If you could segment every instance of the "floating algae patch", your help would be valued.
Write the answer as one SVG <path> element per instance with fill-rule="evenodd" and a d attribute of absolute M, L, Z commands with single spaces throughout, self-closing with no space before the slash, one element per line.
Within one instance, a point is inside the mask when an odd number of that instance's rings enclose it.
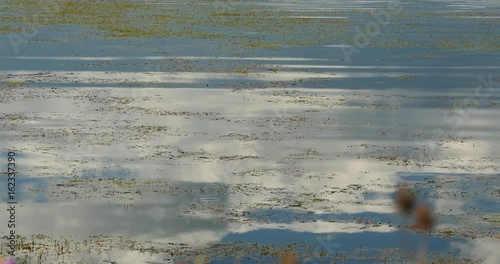
<path fill-rule="evenodd" d="M 29 188 L 28 191 L 36 194 L 47 195 L 53 199 L 58 200 L 86 200 L 93 201 L 98 198 L 100 201 L 115 202 L 128 204 L 152 197 L 188 196 L 192 197 L 202 195 L 218 197 L 217 202 L 223 202 L 228 192 L 228 186 L 220 183 L 200 183 L 178 182 L 161 179 L 150 179 L 118 178 L 114 177 L 108 178 L 81 177 L 75 178 L 57 178 L 40 181 L 46 184 L 46 188 Z"/>
<path fill-rule="evenodd" d="M 381 193 L 392 191 L 395 186 L 385 186 L 375 181 L 371 185 L 351 184 L 336 189 L 330 186 L 331 191 L 317 192 L 304 191 L 300 193 L 288 188 L 243 184 L 226 185 L 221 184 L 177 182 L 160 179 L 141 180 L 137 179 L 119 179 L 74 178 L 52 180 L 48 187 L 66 189 L 70 193 L 91 193 L 96 196 L 90 199 L 77 196 L 50 197 L 50 201 L 42 206 L 24 200 L 22 213 L 34 215 L 22 219 L 35 219 L 31 225 L 33 230 L 28 230 L 19 240 L 20 254 L 34 261 L 41 255 L 42 260 L 48 260 L 52 257 L 64 258 L 64 263 L 74 263 L 78 260 L 88 263 L 104 254 L 104 260 L 119 261 L 124 256 L 143 261 L 157 261 L 161 259 L 184 259 L 193 260 L 200 256 L 222 263 L 227 260 L 239 259 L 244 263 L 250 263 L 249 258 L 270 262 L 277 260 L 285 249 L 295 250 L 303 260 L 349 260 L 356 263 L 381 261 L 391 259 L 387 254 L 392 250 L 399 250 L 399 228 L 405 228 L 393 222 L 392 211 L 371 211 L 365 206 L 383 203 L 388 207 L 392 206 L 392 202 L 381 197 L 369 202 L 362 199 L 346 201 L 346 196 L 361 196 L 374 186 L 382 187 Z M 429 235 L 424 235 L 432 245 L 429 258 L 438 261 L 451 258 L 448 254 L 457 254 L 455 260 L 467 258 L 456 248 L 457 244 L 473 243 L 478 239 L 495 235 L 495 229 L 477 231 L 478 224 L 471 221 L 467 228 L 439 226 Z M 402 177 L 417 183 L 411 185 L 417 190 L 425 188 L 432 194 L 438 191 L 437 184 L 443 185 L 445 192 L 440 199 L 451 200 L 453 191 L 463 183 L 476 193 L 488 193 L 481 190 L 481 186 L 498 186 L 491 174 L 470 177 L 470 175 L 409 174 Z M 268 197 L 263 201 L 248 200 L 243 203 L 231 200 L 240 194 L 244 197 Z M 337 245 L 335 253 L 318 248 L 321 244 L 318 239 Z M 101 196 L 108 190 L 122 191 L 111 201 Z M 408 235 L 409 240 L 418 242 L 423 238 L 413 232 Z M 328 195 L 342 195 L 342 201 L 332 201 Z M 342 212 L 344 208 L 360 207 L 362 211 Z M 439 215 L 447 214 L 446 208 L 438 208 Z M 70 232 L 71 236 L 61 236 L 56 232 Z M 325 213 L 317 214 L 313 212 L 323 207 Z M 54 211 L 65 220 L 54 219 Z M 28 186 L 28 182 L 23 182 L 20 186 Z M 464 213 L 463 217 L 476 217 Z M 135 200 L 127 200 L 131 196 L 135 196 Z M 78 205 L 79 210 L 70 210 Z M 43 185 L 32 185 L 44 189 Z M 467 212 L 478 212 L 471 208 Z M 30 192 L 37 192 L 34 187 Z M 264 174 L 273 173 L 267 170 Z"/>
<path fill-rule="evenodd" d="M 98 196 L 93 199 L 69 198 L 62 196 L 45 203 L 43 207 L 23 200 L 24 213 L 33 214 L 29 219 L 37 219 L 31 225 L 33 230 L 29 230 L 19 238 L 19 254 L 30 260 L 43 260 L 64 259 L 64 263 L 92 263 L 92 259 L 115 261 L 125 260 L 123 256 L 139 261 L 193 260 L 201 257 L 221 263 L 238 260 L 247 263 L 251 259 L 269 262 L 276 261 L 285 250 L 295 250 L 303 260 L 323 260 L 336 261 L 340 259 L 349 260 L 356 263 L 366 261 L 381 261 L 390 259 L 388 252 L 395 249 L 400 258 L 398 227 L 393 224 L 390 213 L 344 213 L 331 209 L 325 214 L 315 214 L 309 210 L 320 204 L 332 203 L 326 198 L 313 193 L 295 194 L 279 188 L 270 188 L 260 185 L 236 185 L 230 188 L 221 184 L 180 183 L 157 179 L 146 180 L 73 178 L 55 180 L 51 183 L 67 189 L 86 184 L 93 187 L 80 192 L 92 192 L 92 188 L 99 189 L 95 194 L 99 194 L 103 189 L 114 188 L 126 191 L 143 190 L 143 198 L 132 201 L 118 197 L 119 204 L 109 204 Z M 444 228 L 437 230 L 428 238 L 433 246 L 428 258 L 433 259 L 449 258 L 448 254 L 455 252 L 460 259 L 466 258 L 454 247 L 455 243 L 467 243 L 464 233 Z M 234 196 L 236 192 L 245 193 L 244 197 L 251 197 L 257 194 L 265 196 L 272 193 L 281 198 L 268 210 L 264 204 L 254 204 L 250 208 L 232 203 L 226 196 Z M 364 186 L 353 184 L 338 190 L 343 194 L 366 191 Z M 168 190 L 168 194 L 158 192 L 157 199 L 145 194 L 147 190 L 152 191 L 161 189 Z M 326 241 L 331 245 L 338 245 L 333 253 L 322 247 L 319 241 Z M 411 241 L 419 241 L 419 234 L 412 233 L 408 235 Z M 53 218 L 54 211 L 65 221 Z M 61 236 L 59 232 L 68 232 L 72 234 Z M 79 210 L 70 210 L 78 205 Z M 364 246 L 363 253 L 358 251 Z"/>
<path fill-rule="evenodd" d="M 63 25 L 76 25 L 85 26 L 102 31 L 102 36 L 113 38 L 157 38 L 180 37 L 215 40 L 221 49 L 276 49 L 281 47 L 322 45 L 334 43 L 356 44 L 361 33 L 370 35 L 367 45 L 375 47 L 432 47 L 447 50 L 498 50 L 498 34 L 492 34 L 491 28 L 495 26 L 495 19 L 485 19 L 494 16 L 494 11 L 487 14 L 470 13 L 458 15 L 451 11 L 443 11 L 446 16 L 439 12 L 429 12 L 420 6 L 411 7 L 401 10 L 379 5 L 372 8 L 338 8 L 334 2 L 312 10 L 287 10 L 286 6 L 268 5 L 275 1 L 233 1 L 226 2 L 212 1 L 171 2 L 153 5 L 145 1 L 119 0 L 109 1 L 86 0 L 80 1 L 72 0 L 51 2 L 28 0 L 7 0 L 2 5 L 10 10 L 10 14 L 0 18 L 0 33 L 16 33 L 28 28 Z M 479 24 L 475 23 L 467 24 L 474 29 L 464 32 L 457 28 L 450 32 L 450 25 L 458 19 L 473 19 L 478 16 L 483 18 Z M 389 20 L 373 32 L 369 25 L 374 21 L 376 16 L 388 16 Z M 477 38 L 477 32 L 483 32 L 487 37 Z M 242 32 L 255 32 L 252 36 L 242 34 Z M 430 31 L 435 35 L 428 37 Z M 450 34 L 455 40 L 450 41 Z"/>
<path fill-rule="evenodd" d="M 17 26 L 8 26 L 4 25 L 6 26 L 0 26 L 0 34 L 5 33 L 18 32 L 22 31 L 22 28 Z"/>
<path fill-rule="evenodd" d="M 484 221 L 495 224 L 500 225 L 500 214 L 491 214 L 487 215 L 483 218 L 484 220 Z"/>
<path fill-rule="evenodd" d="M 158 261 L 166 261 L 173 260 L 175 256 L 188 256 L 193 255 L 194 248 L 184 243 L 174 242 L 155 242 L 157 241 L 144 242 L 137 240 L 125 238 L 121 236 L 103 236 L 105 235 L 88 236 L 84 238 L 77 238 L 70 236 L 61 236 L 48 233 L 37 233 L 27 237 L 20 236 L 16 245 L 17 253 L 20 263 L 70 263 L 74 264 L 83 263 L 118 263 L 113 260 L 124 261 L 128 261 L 135 260 L 134 264 L 143 261 L 149 263 L 160 263 Z M 5 246 L 1 253 L 7 255 Z"/>
<path fill-rule="evenodd" d="M 18 253 L 26 263 L 156 263 L 277 263 L 283 255 L 292 253 L 305 261 L 324 261 L 330 263 L 346 262 L 351 263 L 400 262 L 404 253 L 398 248 L 379 248 L 371 249 L 364 247 L 357 247 L 343 241 L 350 241 L 356 238 L 366 241 L 373 241 L 381 246 L 386 244 L 374 239 L 375 233 L 368 233 L 361 236 L 357 234 L 341 234 L 334 236 L 327 236 L 326 234 L 302 233 L 305 238 L 301 241 L 290 243 L 280 243 L 274 246 L 270 241 L 266 243 L 262 241 L 243 242 L 242 239 L 249 240 L 257 233 L 249 231 L 244 233 L 230 235 L 221 242 L 193 246 L 183 242 L 175 242 L 171 240 L 159 240 L 144 242 L 130 238 L 118 236 L 89 236 L 85 238 L 79 238 L 40 233 L 25 237 L 19 237 Z M 481 263 L 475 260 L 459 254 L 456 249 L 439 239 L 433 238 L 431 244 L 438 245 L 442 252 L 433 251 L 428 258 L 433 263 Z M 264 230 L 272 233 L 274 240 L 280 239 L 284 240 L 297 236 L 299 232 L 289 232 L 274 230 Z M 384 241 L 398 241 L 397 233 L 386 234 Z M 453 243 L 464 243 L 464 241 L 455 239 Z"/>
<path fill-rule="evenodd" d="M 435 44 L 438 47 L 444 50 L 477 50 L 481 51 L 488 50 L 500 50 L 500 35 L 489 35 L 484 37 L 483 37 L 481 41 L 477 40 L 462 39 L 458 39 L 442 40 Z"/>
<path fill-rule="evenodd" d="M 5 3 L 12 11 L 13 15 L 3 19 L 3 21 L 38 27 L 58 25 L 82 25 L 109 32 L 106 34 L 111 37 L 153 37 L 167 34 L 168 15 L 143 15 L 154 10 L 151 5 L 145 5 L 138 2 L 122 0 L 106 1 L 87 0 L 81 1 L 76 1 L 72 0 L 51 2 L 48 4 L 44 1 L 20 0 L 22 1 L 8 1 Z"/>
<path fill-rule="evenodd" d="M 11 80 L 8 80 L 4 82 L 7 86 L 7 88 L 19 87 L 26 86 L 26 82 L 25 82 L 21 80 L 13 79 L 9 79 Z"/>

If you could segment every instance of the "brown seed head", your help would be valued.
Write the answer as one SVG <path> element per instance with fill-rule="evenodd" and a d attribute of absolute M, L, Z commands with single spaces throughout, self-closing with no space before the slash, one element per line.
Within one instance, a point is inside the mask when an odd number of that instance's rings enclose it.
<path fill-rule="evenodd" d="M 415 204 L 415 197 L 413 193 L 410 188 L 406 185 L 402 185 L 398 190 L 396 195 L 396 199 L 395 201 L 396 205 L 400 211 L 401 212 L 405 214 L 410 214 L 414 208 Z"/>
<path fill-rule="evenodd" d="M 435 224 L 435 220 L 431 210 L 427 205 L 421 205 L 417 208 L 415 218 L 415 224 L 417 228 L 423 231 L 430 231 L 434 224 Z"/>
<path fill-rule="evenodd" d="M 300 264 L 300 262 L 298 258 L 297 258 L 293 252 L 289 251 L 288 251 L 282 256 L 280 264 Z"/>

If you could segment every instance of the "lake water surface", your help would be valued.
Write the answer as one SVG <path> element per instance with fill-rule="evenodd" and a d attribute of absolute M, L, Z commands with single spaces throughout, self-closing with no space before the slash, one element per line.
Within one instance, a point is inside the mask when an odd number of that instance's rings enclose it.
<path fill-rule="evenodd" d="M 500 4 L 497 0 L 313 1 L 237 1 L 69 0 L 61 1 L 7 0 L 0 2 L 0 146 L 3 159 L 1 185 L 2 208 L 0 234 L 3 238 L 0 256 L 8 257 L 8 229 L 7 152 L 16 152 L 16 260 L 29 263 L 278 263 L 283 253 L 292 251 L 305 263 L 493 263 L 500 263 L 500 133 L 500 26 Z M 404 182 L 412 188 L 421 204 L 433 209 L 437 224 L 428 232 L 416 232 L 413 220 L 399 215 L 393 201 L 397 187 Z"/>

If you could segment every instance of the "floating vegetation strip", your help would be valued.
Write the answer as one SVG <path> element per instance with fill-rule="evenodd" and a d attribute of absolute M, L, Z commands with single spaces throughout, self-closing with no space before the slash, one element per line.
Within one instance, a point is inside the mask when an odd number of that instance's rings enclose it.
<path fill-rule="evenodd" d="M 188 4 L 172 2 L 154 5 L 140 0 L 115 0 L 111 1 L 83 0 L 52 1 L 48 5 L 46 1 L 27 0 L 7 0 L 0 4 L 0 9 L 11 11 L 0 18 L 0 34 L 18 33 L 48 26 L 75 25 L 89 27 L 98 31 L 93 33 L 98 37 L 119 38 L 162 38 L 177 37 L 214 39 L 220 42 L 222 48 L 234 48 L 251 49 L 255 48 L 274 49 L 283 46 L 306 46 L 336 43 L 355 44 L 359 32 L 371 32 L 370 22 L 374 22 L 374 15 L 387 15 L 391 18 L 380 28 L 380 32 L 370 37 L 369 46 L 390 48 L 409 47 L 432 47 L 445 50 L 500 50 L 499 34 L 492 29 L 499 24 L 493 11 L 488 13 L 466 12 L 456 15 L 453 11 L 432 12 L 414 7 L 408 7 L 400 12 L 391 11 L 384 7 L 376 8 L 328 8 L 312 10 L 287 10 L 279 6 L 270 7 L 261 3 L 269 1 L 192 1 Z M 462 21 L 470 21 L 466 25 L 472 29 L 465 32 L 458 27 L 449 27 L 455 23 L 467 23 Z M 478 38 L 477 33 L 484 33 L 485 37 Z M 257 34 L 247 35 L 241 32 L 253 32 Z"/>

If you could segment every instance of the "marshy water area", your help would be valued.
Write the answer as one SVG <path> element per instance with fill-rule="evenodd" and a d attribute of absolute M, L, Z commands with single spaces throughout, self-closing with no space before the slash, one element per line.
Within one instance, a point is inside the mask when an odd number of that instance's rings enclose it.
<path fill-rule="evenodd" d="M 8 152 L 14 152 L 16 165 L 15 259 L 20 263 L 279 263 L 284 252 L 292 252 L 304 263 L 500 263 L 500 123 L 500 2 L 496 0 L 450 0 L 350 1 L 344 0 L 188 1 L 134 0 L 2 0 L 0 4 L 0 150 L 2 158 L 0 233 L 2 244 L 0 258 L 9 256 L 8 198 Z M 431 207 L 436 221 L 431 230 L 419 233 L 411 216 L 400 216 L 394 202 L 396 188 L 403 182 L 409 186 L 420 203 Z"/>

